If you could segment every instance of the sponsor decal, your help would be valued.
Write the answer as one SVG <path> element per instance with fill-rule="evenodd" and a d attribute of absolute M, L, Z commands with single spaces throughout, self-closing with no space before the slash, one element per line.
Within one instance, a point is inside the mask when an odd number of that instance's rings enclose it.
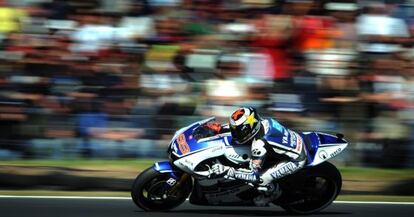
<path fill-rule="evenodd" d="M 190 147 L 188 145 L 184 134 L 180 134 L 177 138 L 176 140 L 178 144 L 178 147 L 182 154 L 186 154 L 190 152 Z"/>
<path fill-rule="evenodd" d="M 253 171 L 250 172 L 246 171 L 245 172 L 243 171 L 235 170 L 234 168 L 230 168 L 227 173 L 228 178 L 229 177 L 233 177 L 237 179 L 246 180 L 246 181 L 255 182 L 257 179 L 258 178 L 256 173 Z"/>
<path fill-rule="evenodd" d="M 178 160 L 174 162 L 175 164 L 178 163 L 178 167 L 184 170 L 186 169 L 190 171 L 192 171 L 194 167 L 194 162 L 190 161 L 192 160 L 186 159 L 188 157 L 184 158 Z"/>
<path fill-rule="evenodd" d="M 184 159 L 184 162 L 192 167 L 194 166 L 194 163 L 187 159 Z"/>
<path fill-rule="evenodd" d="M 330 154 L 330 156 L 331 158 L 335 156 L 340 153 L 342 149 L 340 148 L 337 149 L 337 150 Z"/>
<path fill-rule="evenodd" d="M 291 146 L 289 147 L 295 148 L 297 144 L 297 138 L 294 132 L 290 131 L 289 130 L 290 137 L 290 141 L 291 140 L 289 145 Z"/>
<path fill-rule="evenodd" d="M 176 184 L 176 180 L 173 178 L 171 178 L 167 180 L 166 183 L 171 186 L 174 186 Z"/>
<path fill-rule="evenodd" d="M 244 109 L 239 109 L 233 113 L 231 117 L 234 121 L 237 121 L 241 116 L 245 114 Z"/>
<path fill-rule="evenodd" d="M 244 180 L 252 182 L 255 182 L 257 180 L 257 176 L 256 178 L 255 174 L 241 173 L 237 173 L 237 171 L 234 175 L 235 178 L 238 179 Z"/>
<path fill-rule="evenodd" d="M 288 140 L 289 132 L 286 130 L 284 130 L 284 134 L 282 139 L 282 143 L 285 144 L 289 143 L 288 142 Z"/>
<path fill-rule="evenodd" d="M 267 120 L 265 120 L 261 122 L 264 127 L 265 134 L 266 133 L 269 131 L 270 126 L 269 125 L 269 121 Z"/>
<path fill-rule="evenodd" d="M 218 147 L 216 147 L 211 150 L 211 153 L 218 152 L 216 151 L 220 151 L 224 148 L 221 146 Z M 220 141 L 217 141 L 221 144 L 220 145 L 223 143 Z"/>
<path fill-rule="evenodd" d="M 275 172 L 271 173 L 271 176 L 276 179 L 278 179 L 284 176 L 291 174 L 297 170 L 298 166 L 298 164 L 293 162 L 289 162 L 287 163 L 276 170 Z"/>
<path fill-rule="evenodd" d="M 172 143 L 172 147 L 174 151 L 174 153 L 178 153 L 177 146 L 175 143 Z"/>
<path fill-rule="evenodd" d="M 319 158 L 324 159 L 324 160 L 327 159 L 328 155 L 326 151 L 323 150 L 319 152 Z"/>
<path fill-rule="evenodd" d="M 283 126 L 281 124 L 274 120 L 271 120 L 272 124 L 272 127 L 276 129 L 280 132 L 283 132 Z"/>
<path fill-rule="evenodd" d="M 250 125 L 251 129 L 252 127 L 253 129 L 254 123 L 258 122 L 256 118 L 255 120 L 254 113 L 251 113 L 248 117 L 247 115 L 247 119 L 245 123 L 247 126 L 247 124 Z"/>
<path fill-rule="evenodd" d="M 303 142 L 301 137 L 296 132 L 290 131 L 291 141 L 290 147 L 295 148 L 295 151 L 298 153 L 300 153 L 302 149 L 302 146 Z"/>
<path fill-rule="evenodd" d="M 231 154 L 227 156 L 230 157 L 228 158 L 238 161 L 245 161 L 249 160 L 249 156 L 246 154 L 241 155 L 243 156 L 236 154 Z"/>

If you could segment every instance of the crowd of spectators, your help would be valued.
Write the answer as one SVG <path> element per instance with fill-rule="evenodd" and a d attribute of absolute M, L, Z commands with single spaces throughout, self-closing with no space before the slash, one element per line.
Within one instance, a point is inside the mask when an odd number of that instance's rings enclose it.
<path fill-rule="evenodd" d="M 0 159 L 27 158 L 159 157 L 163 155 L 174 131 L 192 122 L 212 115 L 224 122 L 236 106 L 253 106 L 266 116 L 272 116 L 294 129 L 345 133 L 352 144 L 344 163 L 384 166 L 414 166 L 414 1 L 290 0 L 41 0 L 0 0 Z"/>

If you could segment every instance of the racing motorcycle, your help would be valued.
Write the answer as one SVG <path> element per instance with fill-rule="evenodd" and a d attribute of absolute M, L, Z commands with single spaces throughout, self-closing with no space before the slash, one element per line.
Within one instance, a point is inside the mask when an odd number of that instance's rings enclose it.
<path fill-rule="evenodd" d="M 232 145 L 232 138 L 230 133 L 224 133 L 216 135 L 200 135 L 202 131 L 197 130 L 204 124 L 215 119 L 213 117 L 192 124 L 177 131 L 173 137 L 168 147 L 169 161 L 158 162 L 138 175 L 133 183 L 131 194 L 133 200 L 136 205 L 146 211 L 164 211 L 172 209 L 183 203 L 190 195 L 189 202 L 196 205 L 217 206 L 254 206 L 253 199 L 260 194 L 254 185 L 244 181 L 227 179 L 221 176 L 214 176 L 210 168 L 212 164 L 219 163 L 226 165 L 230 165 L 236 168 L 247 168 L 250 160 L 250 146 Z M 272 203 L 281 207 L 289 212 L 297 214 L 310 214 L 321 211 L 332 203 L 340 192 L 342 184 L 341 175 L 336 167 L 326 160 L 334 157 L 344 150 L 348 144 L 341 134 L 332 135 L 320 132 L 302 132 L 301 135 L 307 151 L 307 161 L 305 167 L 295 173 L 277 180 L 282 194 L 276 199 Z M 263 169 L 265 170 L 276 163 L 266 159 Z"/>

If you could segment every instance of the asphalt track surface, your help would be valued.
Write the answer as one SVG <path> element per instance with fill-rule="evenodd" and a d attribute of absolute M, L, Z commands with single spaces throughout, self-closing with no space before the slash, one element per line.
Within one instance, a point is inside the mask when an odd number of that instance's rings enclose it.
<path fill-rule="evenodd" d="M 0 196 L 0 217 L 72 217 L 76 216 L 99 217 L 185 217 L 202 217 L 221 216 L 225 217 L 236 216 L 291 216 L 280 208 L 275 206 L 263 208 L 251 207 L 218 207 L 196 206 L 190 204 L 186 202 L 174 210 L 167 212 L 145 212 L 134 205 L 132 201 L 128 198 L 85 198 L 71 197 L 67 198 L 51 197 L 24 197 Z M 320 213 L 312 215 L 326 217 L 330 216 L 347 217 L 377 217 L 381 216 L 398 217 L 408 217 L 413 216 L 414 210 L 414 203 L 404 203 L 400 204 L 390 203 L 362 203 L 336 202 Z"/>

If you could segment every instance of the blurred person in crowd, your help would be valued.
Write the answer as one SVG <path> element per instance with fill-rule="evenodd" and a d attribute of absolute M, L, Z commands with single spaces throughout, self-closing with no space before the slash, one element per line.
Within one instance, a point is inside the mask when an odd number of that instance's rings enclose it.
<path fill-rule="evenodd" d="M 357 29 L 360 42 L 358 48 L 361 53 L 361 60 L 370 60 L 380 58 L 401 51 L 403 44 L 409 43 L 410 36 L 407 25 L 403 19 L 392 17 L 390 13 L 390 7 L 383 3 L 369 3 L 364 9 L 363 13 L 357 18 Z M 361 63 L 364 64 L 364 61 Z"/>
<path fill-rule="evenodd" d="M 121 18 L 118 25 L 119 29 L 118 32 L 119 36 L 123 39 L 134 40 L 141 40 L 150 39 L 156 36 L 155 21 L 156 16 L 154 16 L 152 7 L 147 0 L 139 1 L 135 1 L 129 2 L 127 14 Z"/>
<path fill-rule="evenodd" d="M 303 55 L 297 55 L 294 60 L 293 69 L 293 92 L 300 95 L 300 99 L 303 104 L 304 113 L 308 113 L 312 114 L 314 112 L 320 111 L 321 109 L 318 101 L 320 97 L 318 88 L 320 85 L 320 80 L 317 75 L 309 71 L 306 67 L 306 60 Z"/>
<path fill-rule="evenodd" d="M 194 37 L 198 37 L 202 36 L 209 35 L 215 32 L 215 28 L 213 25 L 216 18 L 214 13 L 211 9 L 216 5 L 221 5 L 219 4 L 214 4 L 214 2 L 207 1 L 201 2 L 203 1 L 194 1 L 191 5 L 191 9 L 192 11 L 185 20 L 187 21 L 183 23 L 181 29 L 188 35 Z"/>
<path fill-rule="evenodd" d="M 78 17 L 79 26 L 77 26 L 75 32 L 72 33 L 71 38 L 74 41 L 70 48 L 71 51 L 74 52 L 84 53 L 90 55 L 96 55 L 100 53 L 98 52 L 103 52 L 112 47 L 114 42 L 118 40 L 117 34 L 117 30 L 114 26 L 114 17 L 103 15 L 96 12 L 90 12 L 79 16 Z"/>
<path fill-rule="evenodd" d="M 24 146 L 22 142 L 24 138 L 20 134 L 22 125 L 28 120 L 28 116 L 25 111 L 25 102 L 21 100 L 17 100 L 3 97 L 5 96 L 0 96 L 0 128 L 1 132 L 0 137 L 0 158 L 12 158 L 21 157 L 26 151 Z"/>
<path fill-rule="evenodd" d="M 249 100 L 249 89 L 247 83 L 243 79 L 241 73 L 243 65 L 238 58 L 231 55 L 224 55 L 218 60 L 216 72 L 214 73 L 215 77 L 205 81 L 205 92 L 206 104 L 209 105 L 206 109 L 209 110 L 203 115 L 210 115 L 220 117 L 224 117 L 226 113 L 229 113 L 229 110 L 232 110 L 234 106 L 241 105 L 246 101 Z"/>
<path fill-rule="evenodd" d="M 54 1 L 44 3 L 43 6 L 44 8 L 48 9 L 49 13 L 48 14 L 48 18 L 52 20 L 68 20 L 73 12 L 73 8 L 68 1 L 62 0 L 52 0 Z"/>
<path fill-rule="evenodd" d="M 188 102 L 188 95 L 191 94 L 192 87 L 191 83 L 186 81 L 186 78 L 181 70 L 186 70 L 183 68 L 177 69 L 174 65 L 180 64 L 175 58 L 180 48 L 179 46 L 171 45 L 154 45 L 146 54 L 144 62 L 141 68 L 141 72 L 139 80 L 140 84 L 141 94 L 145 96 L 152 97 L 156 106 L 154 109 L 157 110 L 158 118 L 156 122 L 155 122 L 159 131 L 158 135 L 162 136 L 170 134 L 175 125 L 173 115 L 192 114 L 193 112 L 190 105 L 188 112 L 184 107 Z"/>
<path fill-rule="evenodd" d="M 185 56 L 184 52 L 180 52 L 176 54 L 173 60 L 174 67 L 175 67 L 178 72 L 180 73 L 180 77 L 184 80 L 188 82 L 195 82 L 195 80 L 192 76 L 194 72 L 195 71 L 191 68 L 185 65 L 185 60 L 186 56 Z"/>
<path fill-rule="evenodd" d="M 357 38 L 356 27 L 354 23 L 356 14 L 357 4 L 347 3 L 338 4 L 334 3 L 329 3 L 325 5 L 325 16 L 319 17 L 319 21 L 315 20 L 311 21 L 308 26 L 313 22 L 313 29 L 308 31 L 314 31 L 314 34 L 309 41 L 307 47 L 304 51 L 307 59 L 307 69 L 319 75 L 330 77 L 336 77 L 347 76 L 353 74 L 352 67 L 355 67 L 354 62 L 357 56 L 357 53 L 355 49 Z"/>
<path fill-rule="evenodd" d="M 97 101 L 93 94 L 88 95 L 84 94 L 82 95 L 78 95 L 76 99 L 72 104 L 75 115 L 76 113 L 77 125 L 77 136 L 82 139 L 80 146 L 81 157 L 89 158 L 93 156 L 93 149 L 91 140 L 92 138 L 92 128 L 107 128 L 108 120 L 108 114 L 105 113 L 102 108 L 102 104 Z"/>
<path fill-rule="evenodd" d="M 414 115 L 413 117 L 414 111 L 414 76 L 412 72 L 414 71 L 414 44 L 412 42 L 412 47 L 408 47 L 407 51 L 404 56 L 406 63 L 407 63 L 404 72 L 404 74 L 407 80 L 404 91 L 405 91 L 406 95 L 402 102 L 403 102 L 400 112 L 399 117 L 406 123 L 409 128 L 409 135 L 410 143 L 407 147 L 406 153 L 408 153 L 408 156 L 414 156 L 414 145 L 411 144 L 414 142 Z M 414 167 L 414 157 L 408 157 L 406 166 L 410 167 Z M 414 21 L 411 24 L 411 33 L 413 42 L 414 42 Z"/>
<path fill-rule="evenodd" d="M 288 65 L 289 65 L 288 49 L 295 27 L 293 17 L 287 11 L 291 11 L 288 5 L 283 5 L 283 13 L 275 15 L 269 12 L 258 15 L 255 24 L 256 33 L 252 36 L 252 46 L 258 48 L 258 52 L 271 56 L 271 65 L 268 66 L 269 74 L 271 74 L 274 80 L 278 82 L 276 85 L 283 85 L 284 81 L 289 81 L 290 78 Z M 283 87 L 279 88 L 283 90 Z"/>
<path fill-rule="evenodd" d="M 407 97 L 409 93 L 405 87 L 409 82 L 408 78 L 404 73 L 407 62 L 401 59 L 394 57 L 379 58 L 371 62 L 368 72 L 360 77 L 360 80 L 362 89 L 360 95 L 361 99 L 366 103 L 368 124 L 367 129 L 359 138 L 374 141 L 379 141 L 383 146 L 383 155 L 385 160 L 381 166 L 399 166 L 404 165 L 407 156 L 403 154 L 406 147 L 408 136 L 408 130 L 406 125 L 404 125 L 398 114 L 400 110 L 408 104 Z"/>
<path fill-rule="evenodd" d="M 19 32 L 21 30 L 21 26 L 20 26 L 22 19 L 26 17 L 27 15 L 25 11 L 19 8 L 14 7 L 10 7 L 7 1 L 8 0 L 1 0 L 0 3 L 0 38 L 1 39 L 5 38 L 8 34 L 15 32 Z"/>

